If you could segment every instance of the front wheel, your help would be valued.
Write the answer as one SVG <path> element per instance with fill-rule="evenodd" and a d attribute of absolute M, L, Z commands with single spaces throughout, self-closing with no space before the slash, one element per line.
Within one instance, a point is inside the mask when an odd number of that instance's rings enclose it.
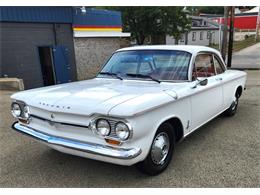
<path fill-rule="evenodd" d="M 237 110 L 238 104 L 238 99 L 236 96 L 236 99 L 232 102 L 231 106 L 223 113 L 227 116 L 231 116 L 235 115 Z"/>
<path fill-rule="evenodd" d="M 175 146 L 175 141 L 174 130 L 171 124 L 166 122 L 161 125 L 157 131 L 154 138 L 148 155 L 145 160 L 137 164 L 138 169 L 143 172 L 150 175 L 156 175 L 162 172 L 166 169 L 170 162 L 172 158 L 172 156 Z"/>

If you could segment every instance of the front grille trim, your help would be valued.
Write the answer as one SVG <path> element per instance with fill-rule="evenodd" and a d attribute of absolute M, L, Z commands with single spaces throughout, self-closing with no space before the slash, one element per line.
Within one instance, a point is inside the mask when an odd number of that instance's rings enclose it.
<path fill-rule="evenodd" d="M 116 133 L 116 132 L 115 128 L 117 123 L 118 123 L 118 121 L 111 119 L 107 119 L 110 124 L 111 128 L 111 130 L 110 134 L 106 137 L 109 138 L 119 139 Z"/>
<path fill-rule="evenodd" d="M 31 114 L 30 116 L 31 118 L 35 118 L 46 122 L 57 124 L 68 126 L 72 126 L 77 127 L 85 128 L 89 129 L 89 126 L 87 125 L 73 124 L 65 122 L 60 122 L 51 120 L 35 115 Z"/>

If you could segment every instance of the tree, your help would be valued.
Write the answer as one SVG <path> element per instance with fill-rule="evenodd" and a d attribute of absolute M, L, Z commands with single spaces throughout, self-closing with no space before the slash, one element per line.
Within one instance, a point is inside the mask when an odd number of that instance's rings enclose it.
<path fill-rule="evenodd" d="M 175 39 L 179 40 L 183 32 L 188 29 L 188 27 L 191 22 L 187 17 L 187 13 L 183 11 L 183 7 L 106 7 L 106 9 L 109 9 L 121 11 L 122 15 L 123 25 L 124 32 L 125 31 L 131 32 L 132 37 L 136 39 L 138 45 L 144 44 L 145 38 L 157 36 L 165 36 L 167 34 L 174 36 Z"/>
<path fill-rule="evenodd" d="M 164 9 L 164 13 L 166 22 L 165 23 L 167 24 L 166 29 L 167 34 L 171 36 L 175 39 L 175 44 L 178 44 L 178 42 L 181 38 L 183 34 L 188 32 L 190 30 L 191 26 L 191 20 L 188 15 L 189 11 L 188 11 L 182 7 L 166 7 L 162 9 Z"/>
<path fill-rule="evenodd" d="M 224 13 L 224 6 L 201 6 L 197 7 L 198 14 L 199 13 L 214 14 L 218 14 L 223 15 Z"/>

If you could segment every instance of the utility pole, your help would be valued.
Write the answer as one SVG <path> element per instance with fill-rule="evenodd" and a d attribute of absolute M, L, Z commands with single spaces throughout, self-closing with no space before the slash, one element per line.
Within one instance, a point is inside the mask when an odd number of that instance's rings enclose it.
<path fill-rule="evenodd" d="M 229 37 L 228 52 L 228 58 L 227 67 L 229 67 L 230 69 L 232 62 L 232 57 L 233 43 L 234 27 L 234 17 L 235 7 L 233 6 L 231 7 L 230 8 L 230 18 L 229 33 Z"/>
<path fill-rule="evenodd" d="M 220 22 L 219 29 L 219 51 L 221 51 L 222 45 L 222 41 L 221 43 L 222 37 L 222 25 Z"/>
<path fill-rule="evenodd" d="M 255 41 L 257 41 L 259 29 L 260 21 L 260 7 L 259 5 L 258 18 L 257 16 L 256 30 Z"/>
<path fill-rule="evenodd" d="M 221 48 L 221 54 L 224 61 L 225 61 L 226 57 L 227 40 L 227 29 L 228 15 L 229 11 L 228 13 L 228 8 L 226 5 L 224 8 L 224 21 L 223 30 L 223 34 Z"/>

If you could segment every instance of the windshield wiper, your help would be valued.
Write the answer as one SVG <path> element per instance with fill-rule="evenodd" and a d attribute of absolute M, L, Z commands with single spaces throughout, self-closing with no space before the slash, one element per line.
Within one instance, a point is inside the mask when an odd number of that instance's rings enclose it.
<path fill-rule="evenodd" d="M 148 78 L 156 82 L 160 83 L 161 81 L 157 79 L 156 79 L 149 75 L 137 74 L 130 73 L 125 75 L 128 75 L 126 76 L 135 77 L 144 78 Z"/>
<path fill-rule="evenodd" d="M 98 74 L 103 75 L 109 75 L 114 76 L 119 79 L 122 80 L 124 79 L 118 75 L 119 74 L 108 72 L 101 72 Z"/>

